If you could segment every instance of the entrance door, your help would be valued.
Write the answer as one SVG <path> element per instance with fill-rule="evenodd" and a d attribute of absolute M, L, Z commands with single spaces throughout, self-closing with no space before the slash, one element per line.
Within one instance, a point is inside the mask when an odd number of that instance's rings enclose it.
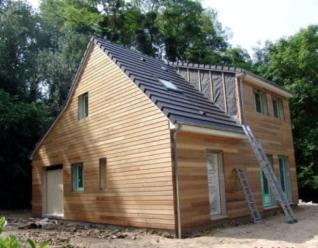
<path fill-rule="evenodd" d="M 279 165 L 280 181 L 282 189 L 286 196 L 290 203 L 292 201 L 291 192 L 289 169 L 287 157 L 283 156 L 279 156 Z"/>
<path fill-rule="evenodd" d="M 208 159 L 207 168 L 208 180 L 209 198 L 210 214 L 211 216 L 220 215 L 222 214 L 222 209 L 223 183 L 222 185 L 223 179 L 223 169 L 220 157 L 220 153 L 214 152 L 210 152 L 207 157 Z"/>
<path fill-rule="evenodd" d="M 55 169 L 51 170 L 47 170 L 47 188 L 46 186 L 47 192 L 47 201 L 46 214 L 52 216 L 57 216 L 62 217 L 64 213 L 63 198 L 64 197 L 63 190 L 63 170 L 61 169 Z"/>

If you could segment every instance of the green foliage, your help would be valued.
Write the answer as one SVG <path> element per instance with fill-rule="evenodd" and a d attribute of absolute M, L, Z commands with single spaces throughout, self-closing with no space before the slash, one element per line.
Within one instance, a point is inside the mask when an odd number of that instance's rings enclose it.
<path fill-rule="evenodd" d="M 2 233 L 4 228 L 6 224 L 6 221 L 4 217 L 0 217 L 0 235 Z"/>
<path fill-rule="evenodd" d="M 22 244 L 18 241 L 16 237 L 12 235 L 9 235 L 8 237 L 4 239 L 0 239 L 0 248 L 23 248 Z"/>
<path fill-rule="evenodd" d="M 165 45 L 168 59 L 172 61 L 181 60 L 199 63 L 217 63 L 221 61 L 221 52 L 225 50 L 227 46 L 224 35 L 220 25 L 216 19 L 216 13 L 211 10 L 207 11 L 203 9 L 200 3 L 196 1 L 187 0 L 185 1 L 170 1 L 166 4 L 162 14 L 159 15 L 156 21 L 156 25 L 159 27 L 161 39 Z"/>
<path fill-rule="evenodd" d="M 294 137 L 294 142 L 297 164 L 299 184 L 300 188 L 307 188 L 318 189 L 318 107 L 318 26 L 310 26 L 291 37 L 282 39 L 276 43 L 267 43 L 265 48 L 258 50 L 256 54 L 257 56 L 256 70 L 265 77 L 287 87 L 293 94 L 291 101 L 291 113 Z"/>
<path fill-rule="evenodd" d="M 47 127 L 47 123 L 49 119 L 46 112 L 46 107 L 41 103 L 32 102 L 30 103 L 21 101 L 17 96 L 14 97 L 0 89 L 0 145 L 1 149 L 0 158 L 0 188 L 5 190 L 0 190 L 1 207 L 11 208 L 18 207 L 26 207 L 30 197 L 29 187 L 31 187 L 30 180 L 30 166 L 28 157 L 36 142 L 39 137 Z"/>
<path fill-rule="evenodd" d="M 23 246 L 19 240 L 13 235 L 9 235 L 7 238 L 0 238 L 0 248 L 23 248 Z M 33 240 L 29 239 L 28 242 L 30 248 L 45 248 L 49 245 L 49 241 L 45 241 L 39 244 L 38 244 Z M 4 217 L 0 217 L 0 234 L 2 233 L 4 228 L 6 224 L 6 221 Z"/>

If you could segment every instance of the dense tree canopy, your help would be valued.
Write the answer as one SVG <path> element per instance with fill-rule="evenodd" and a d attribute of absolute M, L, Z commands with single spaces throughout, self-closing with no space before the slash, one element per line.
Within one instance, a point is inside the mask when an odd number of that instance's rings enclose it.
<path fill-rule="evenodd" d="M 0 187 L 8 189 L 0 192 L 1 200 L 0 207 L 24 207 L 29 205 L 30 187 L 24 187 L 30 184 L 30 162 L 28 158 L 36 142 L 59 112 L 64 103 L 74 75 L 89 40 L 93 35 L 106 38 L 114 42 L 140 51 L 148 55 L 161 57 L 173 61 L 183 60 L 196 63 L 218 64 L 241 67 L 255 71 L 267 78 L 286 86 L 295 94 L 292 100 L 292 113 L 296 152 L 301 187 L 317 188 L 317 134 L 317 97 L 318 49 L 317 26 L 312 26 L 290 38 L 282 40 L 274 44 L 269 43 L 263 48 L 256 51 L 256 61 L 252 61 L 248 53 L 242 48 L 231 47 L 227 39 L 228 35 L 217 18 L 217 13 L 212 9 L 204 9 L 199 1 L 193 0 L 174 1 L 176 0 L 42 0 L 39 10 L 35 10 L 23 0 L 0 0 L 0 144 L 3 148 L 0 152 Z"/>

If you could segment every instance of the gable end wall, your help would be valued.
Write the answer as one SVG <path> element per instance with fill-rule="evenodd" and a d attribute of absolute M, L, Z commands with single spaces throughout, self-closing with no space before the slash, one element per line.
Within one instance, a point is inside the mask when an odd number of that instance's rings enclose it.
<path fill-rule="evenodd" d="M 98 46 L 94 46 L 89 56 L 71 100 L 66 110 L 47 136 L 35 154 L 32 163 L 33 182 L 32 187 L 32 206 L 33 214 L 38 216 L 45 212 L 45 187 L 43 182 L 45 167 L 63 163 L 64 201 L 64 218 L 66 219 L 132 226 L 174 229 L 175 224 L 171 153 L 170 134 L 167 118 L 149 99 Z M 72 192 L 71 175 L 71 163 L 84 162 L 84 179 L 85 191 L 81 193 Z M 89 96 L 89 116 L 85 119 L 78 121 L 77 116 L 77 97 L 87 91 Z M 103 192 L 99 188 L 99 159 L 107 157 L 106 188 Z"/>

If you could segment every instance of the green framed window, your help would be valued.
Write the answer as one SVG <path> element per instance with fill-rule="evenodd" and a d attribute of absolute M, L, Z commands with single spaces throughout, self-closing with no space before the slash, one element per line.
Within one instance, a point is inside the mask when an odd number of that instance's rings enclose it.
<path fill-rule="evenodd" d="M 282 99 L 274 96 L 272 96 L 272 100 L 273 112 L 274 117 L 275 117 L 282 120 L 283 119 L 284 119 L 283 103 Z"/>
<path fill-rule="evenodd" d="M 290 202 L 292 201 L 291 184 L 290 177 L 288 161 L 288 157 L 286 156 L 280 155 L 278 156 L 279 162 L 279 177 L 282 189 L 285 194 L 287 198 Z"/>
<path fill-rule="evenodd" d="M 267 115 L 267 104 L 266 93 L 259 90 L 255 90 L 254 92 L 254 96 L 255 108 L 257 112 L 262 114 Z"/>
<path fill-rule="evenodd" d="M 80 120 L 87 117 L 88 115 L 88 93 L 85 93 L 81 95 L 78 98 L 78 119 Z"/>
<path fill-rule="evenodd" d="M 275 202 L 272 192 L 267 179 L 264 172 L 261 169 L 261 185 L 263 208 L 268 208 L 273 206 Z M 268 154 L 267 153 L 267 157 L 270 162 L 272 167 L 273 167 L 273 156 Z"/>
<path fill-rule="evenodd" d="M 83 192 L 84 190 L 84 176 L 83 163 L 79 163 L 75 164 L 72 164 L 71 168 L 72 178 L 72 191 L 75 192 Z"/>

